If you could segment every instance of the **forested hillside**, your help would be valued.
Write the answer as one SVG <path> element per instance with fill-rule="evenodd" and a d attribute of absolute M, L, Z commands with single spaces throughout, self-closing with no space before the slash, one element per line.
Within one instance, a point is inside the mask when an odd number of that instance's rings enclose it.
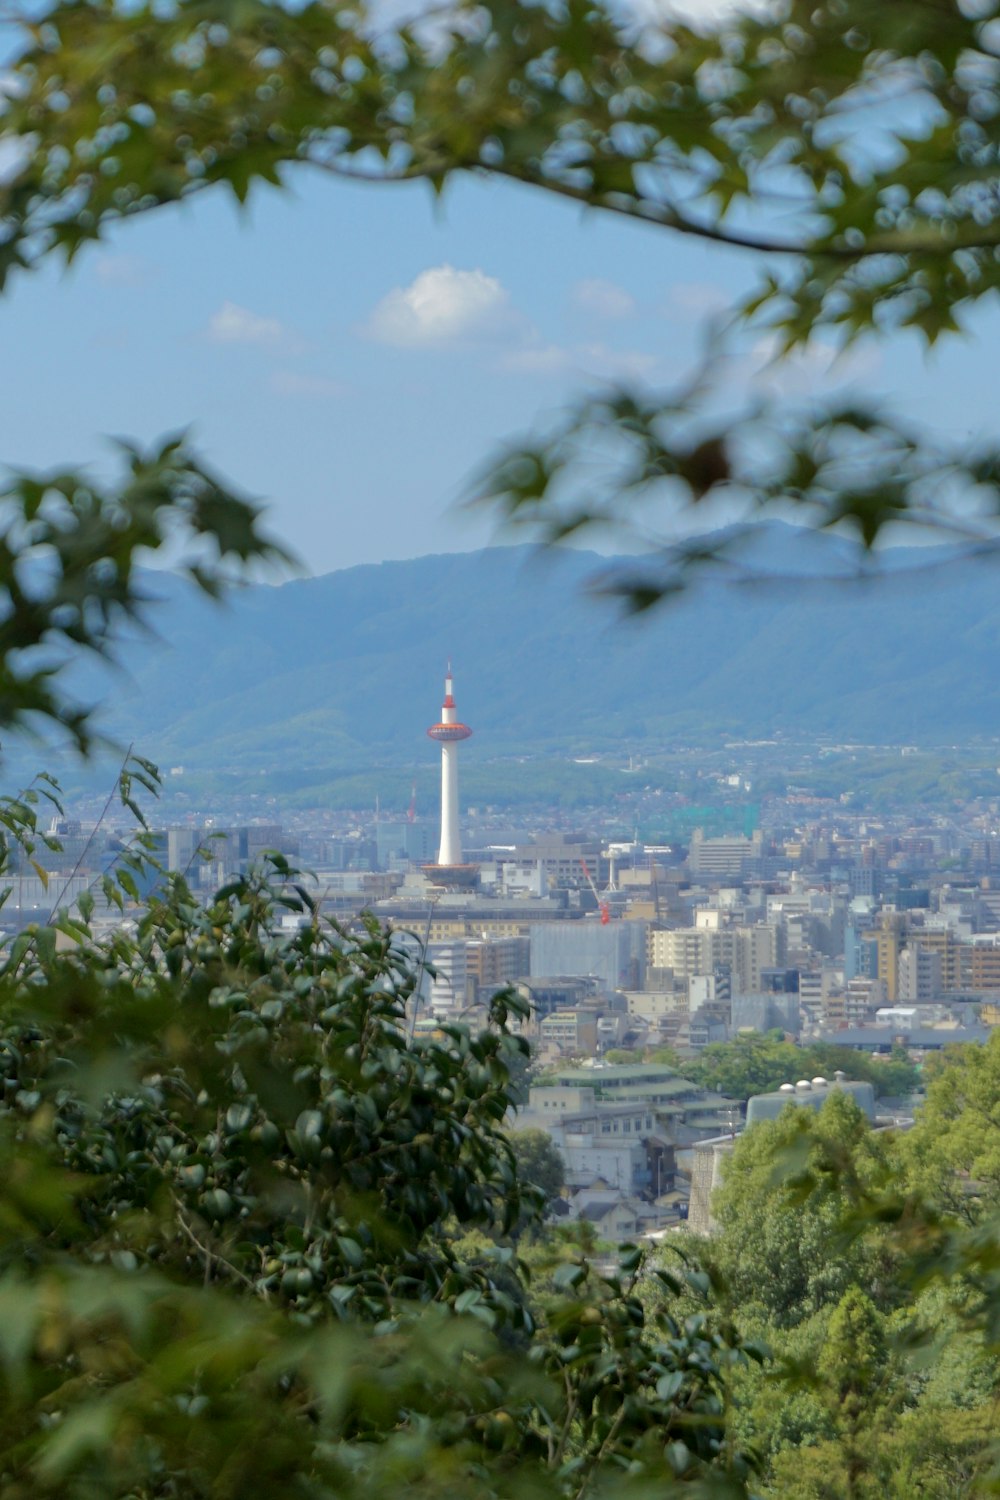
<path fill-rule="evenodd" d="M 158 638 L 136 639 L 127 648 L 106 725 L 160 762 L 200 769 L 271 769 L 293 754 L 297 767 L 341 769 L 381 763 L 412 766 L 424 752 L 423 731 L 438 705 L 445 660 L 453 656 L 462 713 L 476 730 L 472 758 L 539 750 L 582 752 L 657 741 L 766 736 L 779 731 L 870 742 L 959 742 L 1000 729 L 1000 684 L 993 669 L 1000 640 L 1000 600 L 990 568 L 919 572 L 916 578 L 882 577 L 877 584 L 798 581 L 793 570 L 842 560 L 833 543 L 813 538 L 804 562 L 787 528 L 775 527 L 766 542 L 771 579 L 741 584 L 707 583 L 638 621 L 623 619 L 617 606 L 587 592 L 586 581 L 615 564 L 584 552 L 540 559 L 528 548 L 502 548 L 369 566 L 242 591 L 220 607 L 156 574 L 149 586 L 164 601 L 148 613 Z M 82 696 L 102 697 L 102 681 L 90 667 L 75 680 Z"/>

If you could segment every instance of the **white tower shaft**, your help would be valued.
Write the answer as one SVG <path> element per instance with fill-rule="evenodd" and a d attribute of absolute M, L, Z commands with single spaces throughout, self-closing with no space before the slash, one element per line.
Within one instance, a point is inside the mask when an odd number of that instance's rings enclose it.
<path fill-rule="evenodd" d="M 444 866 L 456 866 L 462 864 L 462 858 L 459 819 L 457 742 L 441 742 L 441 835 L 437 864 Z"/>
<path fill-rule="evenodd" d="M 459 819 L 457 750 L 459 742 L 471 736 L 472 730 L 458 719 L 453 694 L 453 681 L 449 663 L 445 684 L 445 693 L 440 720 L 429 728 L 428 734 L 441 743 L 441 834 L 438 859 L 438 866 L 453 867 L 462 866 L 462 858 Z"/>

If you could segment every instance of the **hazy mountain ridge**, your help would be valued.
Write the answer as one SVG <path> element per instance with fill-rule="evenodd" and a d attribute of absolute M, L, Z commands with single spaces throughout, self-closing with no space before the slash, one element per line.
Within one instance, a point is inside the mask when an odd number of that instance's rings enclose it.
<path fill-rule="evenodd" d="M 583 552 L 540 561 L 527 548 L 496 549 L 358 567 L 282 585 L 247 589 L 219 608 L 162 575 L 152 586 L 164 598 L 149 617 L 160 640 L 131 640 L 110 683 L 89 665 L 75 674 L 77 692 L 109 703 L 103 721 L 109 730 L 163 763 L 205 768 L 289 765 L 334 767 L 418 763 L 434 752 L 422 734 L 438 708 L 445 660 L 453 657 L 459 710 L 477 732 L 467 751 L 473 756 L 621 746 L 675 736 L 765 737 L 778 730 L 850 740 L 936 742 L 1000 734 L 1000 680 L 995 670 L 1000 639 L 1000 567 L 973 565 L 866 585 L 805 584 L 704 585 L 640 620 L 621 621 L 612 603 L 586 596 L 585 580 L 609 561 Z M 773 532 L 775 569 L 784 565 L 782 528 Z"/>

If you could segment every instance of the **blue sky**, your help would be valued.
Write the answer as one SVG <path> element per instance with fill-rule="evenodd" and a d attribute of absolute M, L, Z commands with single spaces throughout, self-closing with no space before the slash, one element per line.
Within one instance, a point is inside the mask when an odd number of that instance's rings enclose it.
<path fill-rule="evenodd" d="M 464 548 L 489 540 L 490 526 L 458 518 L 452 508 L 469 473 L 498 442 L 547 419 L 586 384 L 626 374 L 658 385 L 681 373 L 699 349 L 701 319 L 751 285 L 761 264 L 754 259 L 577 209 L 526 189 L 473 180 L 457 184 L 438 205 L 423 187 L 352 187 L 301 171 L 286 194 L 262 191 L 243 215 L 221 193 L 124 225 L 107 245 L 87 251 L 72 270 L 18 278 L 0 306 L 0 338 L 6 357 L 0 452 L 6 462 L 36 466 L 99 458 L 103 433 L 147 440 L 189 423 L 215 466 L 270 505 L 272 527 L 316 574 L 352 564 Z M 1000 327 L 995 310 L 983 308 L 975 316 L 976 338 L 950 341 L 926 358 L 912 338 L 865 350 L 836 376 L 891 395 L 903 410 L 956 436 L 998 430 L 994 352 Z M 779 379 L 791 390 L 827 378 L 821 360 L 806 360 L 781 377 L 755 375 L 749 361 L 742 378 Z"/>

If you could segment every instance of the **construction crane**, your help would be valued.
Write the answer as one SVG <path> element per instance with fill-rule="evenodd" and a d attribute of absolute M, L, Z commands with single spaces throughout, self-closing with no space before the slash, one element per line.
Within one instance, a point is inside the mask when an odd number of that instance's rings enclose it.
<path fill-rule="evenodd" d="M 581 856 L 580 863 L 591 890 L 597 903 L 600 914 L 601 925 L 606 925 L 611 921 L 609 907 L 607 902 L 602 900 L 592 877 L 585 859 Z"/>

